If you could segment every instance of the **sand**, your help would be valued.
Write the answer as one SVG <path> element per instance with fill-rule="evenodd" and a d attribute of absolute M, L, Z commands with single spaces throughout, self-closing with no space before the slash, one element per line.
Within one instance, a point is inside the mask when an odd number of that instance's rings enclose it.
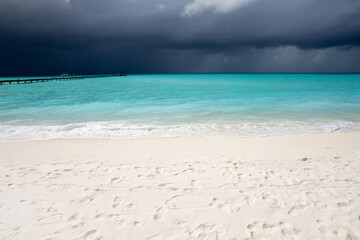
<path fill-rule="evenodd" d="M 327 133 L 272 137 L 235 139 L 227 138 L 174 138 L 131 140 L 89 139 L 66 139 L 39 141 L 0 143 L 0 239 L 194 239 L 360 239 L 360 132 L 345 133 Z"/>

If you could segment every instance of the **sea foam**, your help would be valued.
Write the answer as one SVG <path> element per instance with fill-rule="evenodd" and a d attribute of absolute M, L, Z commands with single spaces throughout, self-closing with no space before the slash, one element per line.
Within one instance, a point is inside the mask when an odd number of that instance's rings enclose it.
<path fill-rule="evenodd" d="M 250 137 L 271 136 L 291 134 L 331 132 L 360 131 L 360 122 L 354 122 L 339 121 L 333 122 L 318 122 L 314 123 L 294 121 L 285 121 L 283 122 L 249 123 L 223 124 L 216 124 L 212 123 L 206 124 L 186 124 L 164 125 L 152 125 L 130 124 L 115 122 L 96 122 L 74 123 L 62 125 L 0 125 L 0 141 L 15 141 L 38 140 L 66 138 L 102 138 L 125 139 L 155 138 L 168 137 Z"/>

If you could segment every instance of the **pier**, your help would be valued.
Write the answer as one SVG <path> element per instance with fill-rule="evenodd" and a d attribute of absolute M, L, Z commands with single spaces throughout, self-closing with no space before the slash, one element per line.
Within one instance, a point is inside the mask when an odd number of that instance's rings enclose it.
<path fill-rule="evenodd" d="M 23 83 L 21 84 L 36 83 L 40 82 L 57 81 L 77 80 L 81 79 L 94 78 L 114 77 L 117 76 L 125 76 L 127 75 L 123 72 L 119 73 L 121 74 L 105 75 L 88 75 L 82 76 L 84 75 L 68 76 L 60 76 L 44 78 L 30 78 L 16 79 L 4 80 L 0 80 L 0 85 L 6 84 L 10 85 L 13 83 L 18 84 Z"/>

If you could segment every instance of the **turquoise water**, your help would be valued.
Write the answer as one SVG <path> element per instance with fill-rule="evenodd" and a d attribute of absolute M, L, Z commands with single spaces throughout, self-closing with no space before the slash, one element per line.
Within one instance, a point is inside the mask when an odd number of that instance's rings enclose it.
<path fill-rule="evenodd" d="M 356 74 L 168 74 L 160 75 L 131 75 L 124 77 L 97 78 L 68 81 L 59 81 L 29 84 L 0 85 L 0 141 L 15 140 L 42 139 L 70 137 L 96 137 L 129 138 L 191 136 L 232 136 L 236 137 L 261 136 L 299 133 L 360 130 L 360 75 Z"/>

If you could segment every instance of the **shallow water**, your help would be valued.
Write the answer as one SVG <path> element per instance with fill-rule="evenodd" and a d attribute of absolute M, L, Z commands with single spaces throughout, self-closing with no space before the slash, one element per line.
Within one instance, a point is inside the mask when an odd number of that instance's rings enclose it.
<path fill-rule="evenodd" d="M 126 77 L 115 77 L 86 79 L 69 81 L 59 81 L 29 84 L 0 85 L 0 140 L 4 141 L 72 137 L 82 137 L 141 138 L 153 137 L 196 136 L 230 136 L 237 137 L 260 136 L 314 132 L 345 131 L 360 130 L 360 74 L 168 74 L 159 75 L 130 75 Z"/>

